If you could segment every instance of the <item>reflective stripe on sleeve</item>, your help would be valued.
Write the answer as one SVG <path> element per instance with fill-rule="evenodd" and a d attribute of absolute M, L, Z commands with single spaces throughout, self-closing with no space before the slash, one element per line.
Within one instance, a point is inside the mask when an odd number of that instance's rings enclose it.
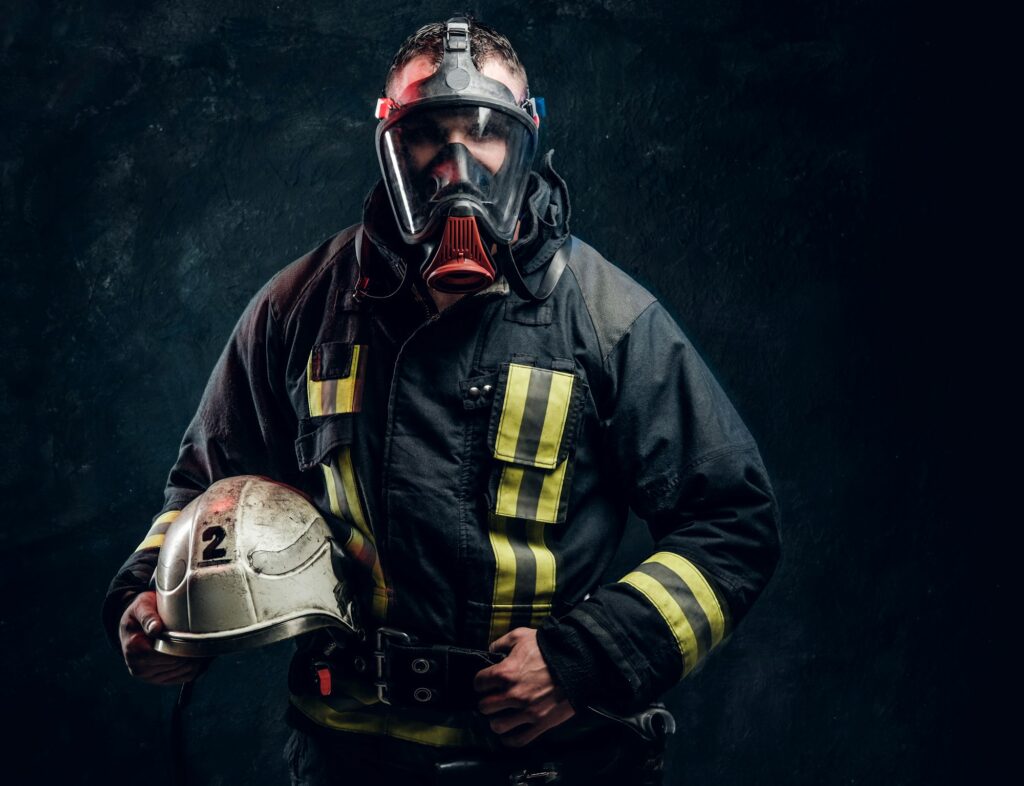
<path fill-rule="evenodd" d="M 159 515 L 153 522 L 147 534 L 141 543 L 136 547 L 135 552 L 150 548 L 158 548 L 162 546 L 164 542 L 166 532 L 171 523 L 179 517 L 181 512 L 180 510 L 169 510 Z"/>
<path fill-rule="evenodd" d="M 723 639 L 726 631 L 725 616 L 717 597 L 707 580 L 691 562 L 673 552 L 658 552 L 621 580 L 639 592 L 653 605 L 669 627 L 683 659 L 683 675 L 688 674 L 707 653 Z"/>

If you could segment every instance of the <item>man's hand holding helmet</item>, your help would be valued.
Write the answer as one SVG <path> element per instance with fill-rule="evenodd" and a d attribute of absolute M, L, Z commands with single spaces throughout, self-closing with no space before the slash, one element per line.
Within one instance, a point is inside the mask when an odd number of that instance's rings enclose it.
<path fill-rule="evenodd" d="M 122 615 L 119 626 L 119 636 L 123 657 L 131 675 L 151 684 L 160 685 L 180 684 L 195 679 L 208 665 L 210 659 L 174 656 L 155 651 L 153 644 L 155 639 L 164 629 L 164 624 L 157 611 L 156 592 L 146 591 L 136 596 Z"/>

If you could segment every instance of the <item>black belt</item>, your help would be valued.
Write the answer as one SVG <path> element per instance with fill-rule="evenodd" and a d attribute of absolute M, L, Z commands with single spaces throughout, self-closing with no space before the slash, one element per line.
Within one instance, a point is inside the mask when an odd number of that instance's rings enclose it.
<path fill-rule="evenodd" d="M 374 646 L 352 641 L 331 641 L 319 656 L 314 656 L 302 666 L 299 674 L 292 673 L 292 691 L 298 693 L 318 693 L 323 696 L 332 695 L 336 681 L 356 679 L 372 685 L 382 703 L 395 706 L 428 708 L 451 712 L 475 709 L 479 698 L 473 687 L 473 680 L 479 671 L 503 660 L 505 654 L 446 645 L 423 645 L 414 642 L 408 634 L 391 628 L 381 628 L 376 631 Z"/>
<path fill-rule="evenodd" d="M 312 658 L 310 670 L 301 675 L 290 674 L 291 689 L 296 693 L 317 692 L 325 697 L 332 694 L 335 679 L 356 679 L 373 686 L 381 703 L 402 707 L 430 708 L 447 712 L 475 711 L 480 697 L 472 685 L 478 671 L 504 660 L 505 654 L 446 645 L 427 645 L 415 643 L 408 634 L 395 629 L 383 627 L 376 631 L 374 648 L 362 642 L 334 639 L 323 649 L 323 655 Z M 633 715 L 619 715 L 600 707 L 589 706 L 590 718 L 626 728 L 642 740 L 659 748 L 675 730 L 674 718 L 662 705 L 655 704 Z"/>
<path fill-rule="evenodd" d="M 408 634 L 388 628 L 382 628 L 377 631 L 376 648 L 373 652 L 376 676 L 375 685 L 379 699 L 384 703 L 405 706 L 433 707 L 449 710 L 475 709 L 479 697 L 473 687 L 474 678 L 479 671 L 503 660 L 504 654 L 445 645 L 426 646 L 414 644 Z"/>

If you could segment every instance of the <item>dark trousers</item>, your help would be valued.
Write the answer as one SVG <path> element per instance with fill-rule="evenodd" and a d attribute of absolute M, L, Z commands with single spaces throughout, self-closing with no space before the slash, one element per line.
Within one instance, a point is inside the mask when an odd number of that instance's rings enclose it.
<path fill-rule="evenodd" d="M 593 735 L 573 745 L 544 746 L 536 744 L 520 751 L 490 752 L 438 749 L 383 737 L 344 733 L 323 733 L 294 729 L 285 750 L 292 786 L 375 786 L 394 783 L 407 786 L 511 786 L 549 783 L 561 786 L 637 786 L 660 783 L 661 755 L 656 755 L 637 738 L 615 734 Z"/>

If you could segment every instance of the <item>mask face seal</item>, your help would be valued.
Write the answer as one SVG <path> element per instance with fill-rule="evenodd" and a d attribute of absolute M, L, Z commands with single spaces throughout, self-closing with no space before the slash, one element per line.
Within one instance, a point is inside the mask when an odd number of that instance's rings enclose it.
<path fill-rule="evenodd" d="M 385 184 L 400 233 L 406 244 L 423 246 L 425 258 L 419 270 L 426 283 L 439 291 L 465 293 L 479 291 L 495 281 L 501 266 L 487 249 L 512 242 L 537 143 L 537 101 L 529 98 L 520 103 L 507 86 L 478 72 L 471 61 L 468 22 L 458 17 L 447 22 L 444 58 L 436 73 L 407 89 L 401 105 L 385 97 L 378 102 L 377 152 Z"/>

